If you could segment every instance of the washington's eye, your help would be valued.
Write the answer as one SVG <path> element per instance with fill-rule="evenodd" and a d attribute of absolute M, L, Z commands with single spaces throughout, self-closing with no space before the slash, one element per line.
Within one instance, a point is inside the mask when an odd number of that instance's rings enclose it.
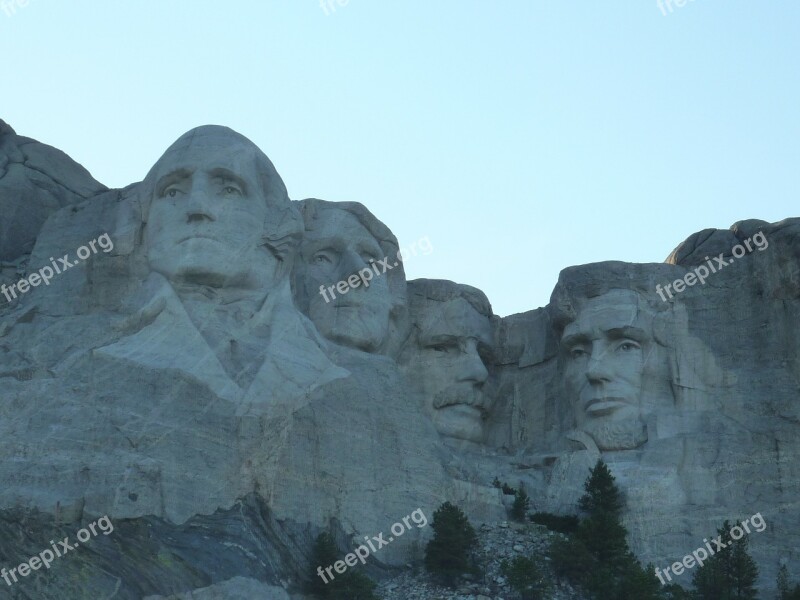
<path fill-rule="evenodd" d="M 242 192 L 240 188 L 234 185 L 227 185 L 223 187 L 223 192 L 227 195 L 232 195 L 243 196 Z"/>
<path fill-rule="evenodd" d="M 428 348 L 436 352 L 440 352 L 445 353 L 449 352 L 449 348 L 447 345 L 443 344 L 434 344 L 436 345 L 432 345 L 428 346 Z"/>
<path fill-rule="evenodd" d="M 180 190 L 176 187 L 171 187 L 173 186 L 166 188 L 162 194 L 162 196 L 173 198 L 177 197 L 177 196 L 180 192 Z"/>
<path fill-rule="evenodd" d="M 619 349 L 625 352 L 629 352 L 636 349 L 640 349 L 640 345 L 638 343 L 630 341 L 626 341 L 619 345 Z"/>
<path fill-rule="evenodd" d="M 315 263 L 324 264 L 328 264 L 332 263 L 331 257 L 326 254 L 320 253 L 315 255 L 313 259 Z"/>

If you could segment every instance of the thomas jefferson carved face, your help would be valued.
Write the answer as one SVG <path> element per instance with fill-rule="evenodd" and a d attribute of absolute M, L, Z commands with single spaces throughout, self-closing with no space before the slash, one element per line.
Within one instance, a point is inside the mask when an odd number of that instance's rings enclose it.
<path fill-rule="evenodd" d="M 647 441 L 647 433 L 641 416 L 643 374 L 652 344 L 652 316 L 636 293 L 628 290 L 615 290 L 587 302 L 574 322 L 565 327 L 561 343 L 567 359 L 566 378 L 567 387 L 574 402 L 577 427 L 591 435 L 601 450 L 632 449 Z"/>
<path fill-rule="evenodd" d="M 389 285 L 389 273 L 374 275 L 367 287 L 360 282 L 357 286 L 342 285 L 343 293 L 335 287 L 340 282 L 345 282 L 362 269 L 370 269 L 373 263 L 384 259 L 384 252 L 379 243 L 361 222 L 349 211 L 333 207 L 319 209 L 314 220 L 307 224 L 302 244 L 302 257 L 306 264 L 303 283 L 308 299 L 308 316 L 323 336 L 339 344 L 368 352 L 377 352 L 388 335 L 393 301 Z M 324 295 L 319 292 L 326 287 Z"/>
<path fill-rule="evenodd" d="M 185 136 L 170 148 L 154 167 L 155 186 L 145 231 L 145 245 L 149 264 L 153 270 L 159 272 L 172 282 L 206 285 L 213 287 L 236 287 L 250 289 L 269 289 L 274 282 L 279 261 L 263 243 L 264 227 L 269 212 L 256 167 L 256 148 L 234 133 L 215 128 L 210 131 L 201 128 L 197 136 Z"/>

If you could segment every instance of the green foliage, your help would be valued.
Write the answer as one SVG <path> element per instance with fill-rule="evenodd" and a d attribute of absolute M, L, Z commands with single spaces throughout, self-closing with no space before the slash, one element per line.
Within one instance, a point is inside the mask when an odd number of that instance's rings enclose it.
<path fill-rule="evenodd" d="M 515 521 L 524 522 L 527 511 L 529 507 L 530 501 L 528 496 L 524 489 L 521 487 L 515 492 L 515 499 L 511 511 L 511 516 Z"/>
<path fill-rule="evenodd" d="M 553 531 L 565 534 L 570 534 L 575 532 L 579 524 L 579 520 L 577 516 L 573 515 L 569 515 L 563 516 L 545 512 L 537 512 L 530 516 L 530 520 L 534 523 L 542 525 Z"/>
<path fill-rule="evenodd" d="M 606 513 L 613 516 L 619 516 L 623 508 L 623 504 L 620 493 L 615 483 L 615 479 L 605 463 L 599 459 L 595 467 L 591 470 L 590 475 L 584 485 L 585 493 L 579 501 L 580 508 L 591 516 L 602 513 Z"/>
<path fill-rule="evenodd" d="M 496 488 L 501 489 L 504 495 L 516 495 L 516 490 L 510 486 L 505 482 L 501 482 L 496 476 L 491 484 Z"/>
<path fill-rule="evenodd" d="M 317 538 L 312 553 L 311 567 L 312 571 L 309 587 L 309 591 L 319 598 L 334 600 L 379 600 L 374 591 L 376 584 L 369 579 L 366 575 L 349 567 L 344 573 L 340 574 L 333 571 L 334 580 L 326 573 L 327 584 L 317 573 L 317 568 L 321 566 L 323 570 L 332 565 L 341 558 L 333 537 L 328 533 L 322 533 Z"/>
<path fill-rule="evenodd" d="M 777 581 L 777 586 L 779 594 L 778 600 L 800 600 L 800 584 L 795 585 L 792 589 L 789 579 L 787 565 L 782 565 L 779 570 Z"/>
<path fill-rule="evenodd" d="M 425 565 L 427 570 L 441 579 L 448 585 L 452 587 L 460 574 L 473 571 L 472 552 L 477 543 L 477 537 L 467 518 L 461 510 L 449 502 L 444 502 L 434 513 L 431 526 L 434 531 L 434 537 L 427 545 L 425 555 Z"/>
<path fill-rule="evenodd" d="M 520 596 L 521 600 L 545 600 L 549 587 L 543 575 L 538 562 L 532 558 L 524 557 L 516 557 L 511 561 L 504 560 L 501 564 L 501 573 L 507 578 L 510 585 Z"/>
<path fill-rule="evenodd" d="M 722 542 L 726 547 L 718 550 L 706 560 L 704 564 L 695 571 L 693 581 L 698 597 L 702 600 L 752 600 L 758 597 L 755 588 L 758 572 L 757 566 L 748 553 L 748 540 L 746 536 L 734 541 L 730 534 L 731 524 L 726 520 L 723 525 L 717 532 L 722 538 Z"/>
<path fill-rule="evenodd" d="M 599 460 L 585 483 L 585 493 L 579 501 L 580 508 L 588 514 L 580 521 L 571 538 L 554 542 L 549 551 L 554 570 L 559 575 L 580 586 L 595 600 L 659 600 L 665 597 L 652 567 L 643 568 L 629 548 L 626 539 L 627 531 L 621 522 L 622 500 L 613 476 L 603 461 Z"/>

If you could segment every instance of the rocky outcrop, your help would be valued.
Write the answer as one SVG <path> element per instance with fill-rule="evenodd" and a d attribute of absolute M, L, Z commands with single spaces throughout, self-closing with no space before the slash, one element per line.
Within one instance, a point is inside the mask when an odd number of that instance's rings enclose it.
<path fill-rule="evenodd" d="M 740 520 L 760 512 L 768 527 L 749 536 L 764 591 L 772 587 L 780 563 L 800 574 L 800 401 L 800 348 L 794 333 L 800 320 L 799 218 L 772 224 L 751 220 L 691 235 L 661 264 L 598 263 L 564 269 L 547 306 L 500 319 L 481 290 L 442 280 L 406 281 L 393 233 L 363 205 L 310 199 L 293 203 L 273 163 L 247 138 L 222 126 L 198 127 L 177 140 L 140 181 L 120 190 L 107 190 L 59 152 L 18 136 L 2 124 L 2 253 L 9 268 L 0 300 L 0 516 L 2 563 L 11 568 L 105 514 L 116 528 L 40 573 L 11 586 L 18 598 L 190 598 L 283 597 L 301 594 L 314 539 L 322 530 L 332 533 L 344 553 L 422 510 L 429 517 L 444 500 L 456 503 L 477 523 L 497 523 L 507 514 L 502 494 L 490 484 L 495 477 L 527 489 L 535 511 L 575 513 L 588 469 L 603 457 L 625 494 L 630 544 L 643 561 L 667 566 L 698 547 L 725 519 Z M 419 566 L 431 528 L 408 526 L 362 567 L 382 583 L 386 597 L 443 594 L 412 574 L 389 580 L 408 564 Z M 489 577 L 462 592 L 493 597 L 507 593 L 496 572 L 498 558 L 522 550 L 542 552 L 547 536 L 491 527 L 483 532 Z"/>

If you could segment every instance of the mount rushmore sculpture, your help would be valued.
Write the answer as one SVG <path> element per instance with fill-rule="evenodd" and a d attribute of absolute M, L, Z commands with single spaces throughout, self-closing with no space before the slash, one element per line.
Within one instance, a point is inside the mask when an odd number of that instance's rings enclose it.
<path fill-rule="evenodd" d="M 64 154 L 16 133 L 0 121 L 0 284 L 0 334 L 2 523 L 5 564 L 17 564 L 58 533 L 104 514 L 117 523 L 116 531 L 39 583 L 38 597 L 157 597 L 230 582 L 279 598 L 299 587 L 317 533 L 333 530 L 340 540 L 358 540 L 419 507 L 430 515 L 443 501 L 454 501 L 475 521 L 503 520 L 506 512 L 493 478 L 523 483 L 536 511 L 574 513 L 588 469 L 602 456 L 626 495 L 625 520 L 632 546 L 643 562 L 666 563 L 692 549 L 725 519 L 760 512 L 769 526 L 750 546 L 768 588 L 782 563 L 800 572 L 800 343 L 800 219 L 771 224 L 752 220 L 690 236 L 662 264 L 597 263 L 564 269 L 547 306 L 500 319 L 481 290 L 444 280 L 406 280 L 393 232 L 360 203 L 292 199 L 271 160 L 247 138 L 223 126 L 198 126 L 172 144 L 139 183 L 109 191 Z M 374 572 L 419 559 L 430 531 L 415 528 L 372 558 Z M 671 298 L 663 299 L 656 286 L 683 280 L 710 255 L 737 261 Z M 734 258 L 730 249 L 760 233 L 769 244 Z M 72 265 L 42 279 L 59 256 Z"/>

